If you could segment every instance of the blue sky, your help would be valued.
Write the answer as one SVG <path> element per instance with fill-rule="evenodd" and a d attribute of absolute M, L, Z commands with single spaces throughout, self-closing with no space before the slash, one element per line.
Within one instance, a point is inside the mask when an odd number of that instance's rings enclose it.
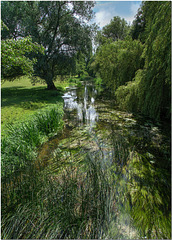
<path fill-rule="evenodd" d="M 94 8 L 95 16 L 94 22 L 96 22 L 100 27 L 101 28 L 107 24 L 109 24 L 111 19 L 115 16 L 118 16 L 125 19 L 128 23 L 132 23 L 133 19 L 134 21 L 134 16 L 136 15 L 137 11 L 141 4 L 141 1 L 96 1 L 96 4 Z"/>

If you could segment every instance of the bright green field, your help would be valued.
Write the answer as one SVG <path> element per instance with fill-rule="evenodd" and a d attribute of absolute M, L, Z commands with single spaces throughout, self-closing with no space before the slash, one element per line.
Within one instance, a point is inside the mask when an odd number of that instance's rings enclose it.
<path fill-rule="evenodd" d="M 63 107 L 63 100 L 61 96 L 65 89 L 70 83 L 67 81 L 60 82 L 60 81 L 55 82 L 56 88 L 57 86 L 58 91 L 46 91 L 46 84 L 37 83 L 33 86 L 30 81 L 28 77 L 23 77 L 11 82 L 7 81 L 1 84 L 1 135 L 3 136 L 6 131 L 8 123 L 12 124 L 31 118 L 33 114 L 41 109 L 54 105 L 59 105 L 59 107 Z"/>

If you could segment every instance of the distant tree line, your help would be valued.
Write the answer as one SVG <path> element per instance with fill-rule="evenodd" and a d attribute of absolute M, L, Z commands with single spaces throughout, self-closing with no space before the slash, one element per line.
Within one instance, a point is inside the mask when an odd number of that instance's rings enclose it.
<path fill-rule="evenodd" d="M 94 73 L 98 72 L 103 81 L 103 82 L 115 98 L 120 108 L 129 111 L 144 114 L 156 120 L 165 119 L 163 118 L 170 119 L 171 110 L 171 3 L 167 1 L 153 2 L 143 1 L 133 23 L 129 28 L 125 20 L 115 16 L 108 25 L 98 32 L 97 37 L 97 42 L 98 48 L 92 60 L 91 66 Z"/>

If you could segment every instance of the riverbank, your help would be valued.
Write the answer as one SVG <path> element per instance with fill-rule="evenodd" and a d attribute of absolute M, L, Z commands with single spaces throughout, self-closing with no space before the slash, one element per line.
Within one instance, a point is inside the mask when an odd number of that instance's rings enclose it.
<path fill-rule="evenodd" d="M 32 86 L 28 78 L 21 78 L 11 83 L 5 82 L 2 86 L 2 99 L 1 118 L 2 122 L 1 129 L 2 127 L 1 150 L 1 185 L 2 201 L 1 210 L 3 215 L 2 224 L 4 228 L 8 221 L 6 218 L 11 214 L 16 214 L 18 210 L 17 210 L 21 205 L 26 207 L 27 203 L 34 202 L 38 197 L 34 194 L 38 194 L 37 189 L 40 190 L 40 180 L 39 175 L 44 169 L 44 164 L 42 161 L 38 161 L 37 157 L 38 153 L 38 148 L 51 137 L 62 131 L 63 125 L 63 102 L 62 95 L 66 88 L 70 83 L 69 81 L 57 82 L 56 86 L 59 91 L 46 91 L 46 85 L 38 83 Z M 3 238 L 14 238 L 11 228 L 6 228 L 10 233 L 6 235 L 6 229 L 3 233 Z"/>

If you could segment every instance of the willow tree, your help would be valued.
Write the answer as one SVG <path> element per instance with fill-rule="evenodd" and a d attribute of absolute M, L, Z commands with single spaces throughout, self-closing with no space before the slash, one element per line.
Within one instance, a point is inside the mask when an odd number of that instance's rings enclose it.
<path fill-rule="evenodd" d="M 92 8 L 95 4 L 93 2 L 81 1 L 23 1 L 19 2 L 11 1 L 1 3 L 2 13 L 2 19 L 9 29 L 9 31 L 2 31 L 2 40 L 11 37 L 15 38 L 31 36 L 34 42 L 41 44 L 45 49 L 45 54 L 39 54 L 38 61 L 35 67 L 35 75 L 36 75 L 42 78 L 46 81 L 48 89 L 55 89 L 54 81 L 57 75 L 69 73 L 74 67 L 73 61 L 74 63 L 75 56 L 78 51 L 87 52 L 91 50 L 91 44 L 92 26 L 87 24 L 93 16 Z"/>
<path fill-rule="evenodd" d="M 145 18 L 145 28 L 144 33 L 145 41 L 143 55 L 145 62 L 144 67 L 137 72 L 132 82 L 128 83 L 127 86 L 123 86 L 119 88 L 116 93 L 118 103 L 123 105 L 127 109 L 138 111 L 154 119 L 158 120 L 166 118 L 166 119 L 170 119 L 171 106 L 171 3 L 166 1 L 162 2 L 145 2 L 142 6 L 143 15 L 146 11 Z"/>
<path fill-rule="evenodd" d="M 95 60 L 92 64 L 93 69 L 94 69 L 99 72 L 101 78 L 102 78 L 103 82 L 106 86 L 111 92 L 113 94 L 119 86 L 123 85 L 127 82 L 132 80 L 137 70 L 142 67 L 143 63 L 143 60 L 141 56 L 143 49 L 143 45 L 139 42 L 141 41 L 134 40 L 134 41 L 129 37 L 125 40 L 120 40 L 102 45 L 99 49 L 96 55 Z"/>
<path fill-rule="evenodd" d="M 146 33 L 147 38 L 145 42 L 144 56 L 145 58 L 144 74 L 140 84 L 140 90 L 142 94 L 142 98 L 140 99 L 141 109 L 143 113 L 147 114 L 153 118 L 170 117 L 171 83 L 171 2 L 159 2 L 157 3 L 153 2 L 145 3 L 146 12 L 148 8 L 147 18 Z"/>

